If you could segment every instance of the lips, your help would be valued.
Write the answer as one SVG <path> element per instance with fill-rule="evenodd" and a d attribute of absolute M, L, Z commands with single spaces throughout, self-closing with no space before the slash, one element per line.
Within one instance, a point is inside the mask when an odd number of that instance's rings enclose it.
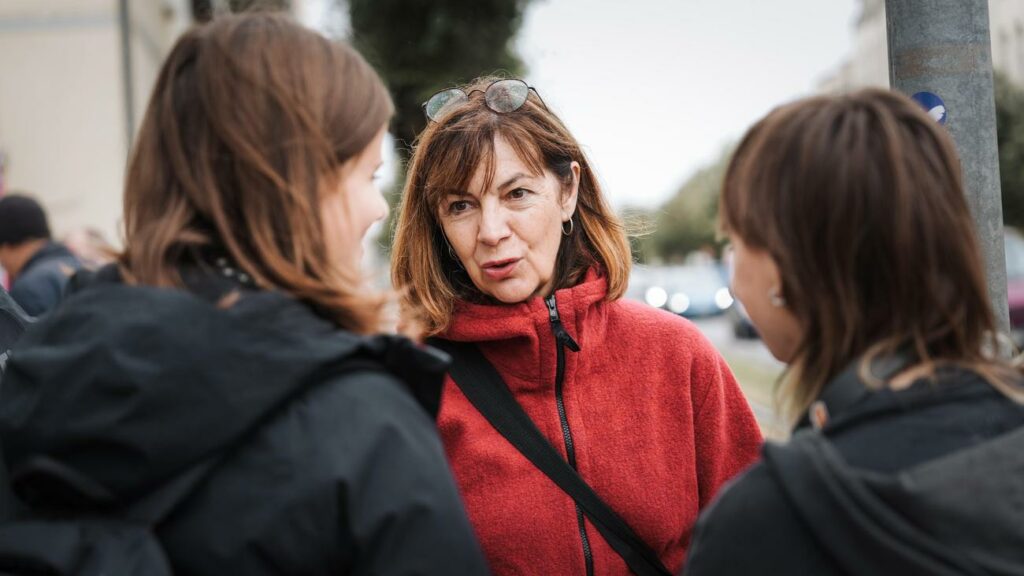
<path fill-rule="evenodd" d="M 481 267 L 484 274 L 491 280 L 501 280 L 510 276 L 515 270 L 521 258 L 510 258 L 512 259 L 495 260 L 484 263 Z"/>

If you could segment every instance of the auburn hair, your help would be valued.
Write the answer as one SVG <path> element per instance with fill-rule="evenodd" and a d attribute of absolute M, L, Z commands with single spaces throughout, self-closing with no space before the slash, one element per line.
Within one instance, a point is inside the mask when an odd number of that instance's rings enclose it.
<path fill-rule="evenodd" d="M 175 45 L 159 73 L 128 167 L 124 200 L 126 247 L 119 261 L 129 282 L 161 286 L 181 286 L 179 268 L 212 247 L 226 254 L 261 287 L 280 290 L 309 303 L 341 327 L 360 333 L 376 329 L 383 298 L 364 294 L 361 273 L 330 259 L 320 214 L 321 198 L 335 189 L 339 166 L 360 154 L 393 115 L 393 104 L 378 75 L 355 50 L 341 42 L 332 42 L 281 14 L 256 13 L 220 17 L 185 33 Z"/>
<path fill-rule="evenodd" d="M 483 91 L 498 78 L 486 77 L 461 88 L 471 97 L 426 127 L 417 139 L 409 165 L 396 225 L 392 254 L 392 284 L 401 291 L 404 314 L 414 316 L 429 336 L 447 329 L 457 299 L 477 299 L 482 296 L 448 250 L 439 219 L 440 206 L 449 190 L 466 191 L 476 171 L 481 168 L 493 177 L 495 137 L 502 137 L 536 175 L 548 170 L 560 180 L 567 192 L 573 181 L 572 162 L 581 166 L 573 233 L 563 236 L 556 259 L 553 285 L 555 290 L 577 285 L 590 267 L 597 267 L 608 281 L 607 301 L 621 297 L 627 286 L 631 263 L 631 253 L 624 226 L 609 205 L 581 147 L 559 119 L 547 108 L 532 89 L 522 107 L 510 113 L 496 113 L 485 105 Z"/>
<path fill-rule="evenodd" d="M 994 385 L 1015 394 L 1005 382 L 1009 365 L 995 358 L 993 338 L 997 331 L 987 291 L 983 264 L 961 179 L 960 164 L 951 137 L 912 100 L 896 92 L 869 88 L 849 95 L 812 97 L 775 109 L 750 129 L 737 148 L 727 169 L 720 200 L 720 227 L 728 234 L 737 236 L 750 247 L 768 252 L 780 270 L 783 299 L 802 327 L 802 338 L 778 393 L 787 415 L 793 420 L 809 408 L 830 378 L 861 357 L 861 375 L 868 375 L 871 359 L 901 351 L 911 352 L 933 374 L 937 364 L 960 364 L 986 374 Z"/>

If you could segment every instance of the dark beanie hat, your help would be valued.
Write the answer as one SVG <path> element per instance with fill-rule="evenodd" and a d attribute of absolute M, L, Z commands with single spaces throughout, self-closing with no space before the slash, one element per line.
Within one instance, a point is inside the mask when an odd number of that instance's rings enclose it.
<path fill-rule="evenodd" d="M 50 231 L 46 215 L 41 205 L 33 199 L 26 196 L 15 194 L 0 197 L 0 245 L 12 244 L 17 245 L 29 240 L 50 238 Z"/>

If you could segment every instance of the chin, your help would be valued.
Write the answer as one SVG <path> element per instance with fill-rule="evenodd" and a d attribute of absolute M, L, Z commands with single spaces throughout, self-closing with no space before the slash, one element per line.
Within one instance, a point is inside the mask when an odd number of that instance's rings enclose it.
<path fill-rule="evenodd" d="M 517 304 L 525 301 L 529 299 L 533 296 L 534 292 L 525 288 L 521 285 L 515 285 L 505 286 L 499 285 L 483 291 L 493 298 L 504 304 Z"/>

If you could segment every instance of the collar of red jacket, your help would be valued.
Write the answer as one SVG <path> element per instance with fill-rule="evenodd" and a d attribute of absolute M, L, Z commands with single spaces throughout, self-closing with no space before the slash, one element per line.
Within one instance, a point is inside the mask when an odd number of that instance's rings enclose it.
<path fill-rule="evenodd" d="M 552 385 L 556 355 L 554 338 L 547 308 L 543 298 L 536 297 L 524 302 L 509 305 L 495 304 L 478 304 L 461 301 L 457 303 L 450 328 L 441 336 L 450 340 L 476 342 L 488 358 L 503 375 L 516 377 L 531 387 Z M 563 326 L 584 352 L 588 350 L 588 343 L 602 340 L 604 336 L 604 316 L 608 310 L 602 304 L 607 292 L 607 279 L 595 269 L 591 269 L 578 285 L 555 292 L 558 311 Z M 514 382 L 508 381 L 510 386 L 517 388 Z"/>

